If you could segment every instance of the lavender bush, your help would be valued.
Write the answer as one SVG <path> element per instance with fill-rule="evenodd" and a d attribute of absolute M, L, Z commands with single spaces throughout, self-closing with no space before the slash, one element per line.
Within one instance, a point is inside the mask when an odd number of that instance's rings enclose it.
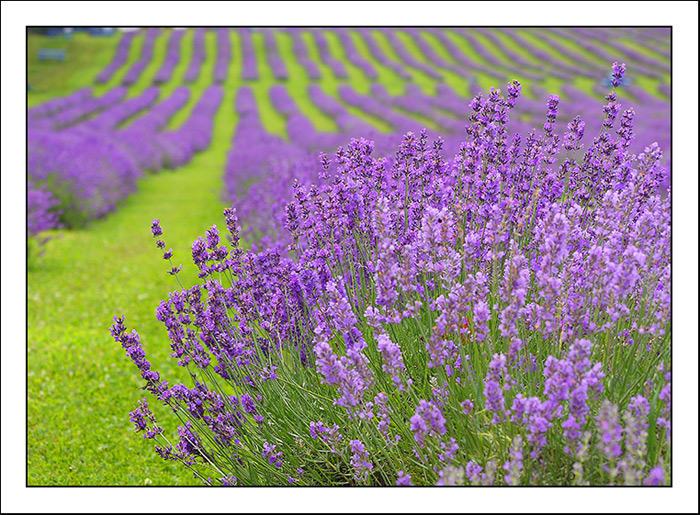
<path fill-rule="evenodd" d="M 392 158 L 373 158 L 373 143 L 357 138 L 335 152 L 335 164 L 324 154 L 317 166 L 319 182 L 308 187 L 296 182 L 284 210 L 284 250 L 244 251 L 239 244 L 241 227 L 234 209 L 224 210 L 228 246 L 216 225 L 192 244 L 191 255 L 203 284 L 184 287 L 157 219 L 150 229 L 180 287 L 158 306 L 157 317 L 167 328 L 172 354 L 188 378 L 187 384 L 165 382 L 147 359 L 140 337 L 117 316 L 111 332 L 141 373 L 147 391 L 179 417 L 177 432 L 167 430 L 143 398 L 129 416 L 137 431 L 153 441 L 160 458 L 180 462 L 206 484 L 235 485 L 459 485 L 661 485 L 670 482 L 670 194 L 658 194 L 665 173 L 657 144 L 636 155 L 629 150 L 635 111 L 621 109 L 614 91 L 607 94 L 603 122 L 589 147 L 582 144 L 587 125 L 577 116 L 558 134 L 559 97 L 550 96 L 542 130 L 520 135 L 510 131 L 509 115 L 521 92 L 515 80 L 503 95 L 498 89 L 473 99 L 465 139 L 452 159 L 444 158 L 441 138 L 430 143 L 426 132 L 406 134 Z M 256 114 L 250 93 L 236 105 L 244 122 L 255 125 Z M 620 86 L 625 67 L 614 63 L 613 87 Z"/>
<path fill-rule="evenodd" d="M 27 210 L 27 236 L 33 236 L 48 229 L 52 229 L 59 226 L 59 219 L 60 211 L 54 209 L 59 205 L 59 201 L 44 187 L 36 187 L 30 180 L 28 183 Z"/>

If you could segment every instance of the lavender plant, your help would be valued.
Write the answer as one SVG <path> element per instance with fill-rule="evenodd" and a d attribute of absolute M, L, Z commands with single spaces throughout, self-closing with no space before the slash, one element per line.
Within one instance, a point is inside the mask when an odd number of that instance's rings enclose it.
<path fill-rule="evenodd" d="M 124 316 L 116 317 L 110 332 L 142 374 L 144 388 L 181 420 L 176 431 L 166 430 L 143 399 L 129 416 L 137 431 L 153 442 L 159 457 L 180 462 L 206 484 L 237 485 L 458 485 L 661 485 L 669 482 L 670 338 L 670 196 L 658 193 L 665 174 L 657 144 L 636 155 L 629 151 L 634 112 L 622 111 L 614 90 L 607 95 L 603 123 L 589 147 L 583 147 L 584 121 L 575 117 L 557 134 L 559 98 L 551 95 L 541 130 L 522 135 L 510 132 L 509 116 L 520 94 L 520 83 L 512 81 L 504 94 L 497 89 L 473 99 L 465 139 L 453 159 L 444 158 L 440 137 L 431 143 L 426 132 L 406 133 L 392 159 L 374 158 L 372 141 L 357 138 L 335 152 L 335 166 L 327 155 L 321 157 L 317 185 L 295 184 L 284 210 L 285 248 L 245 251 L 240 247 L 241 224 L 234 209 L 224 210 L 226 237 L 215 224 L 192 244 L 191 255 L 202 283 L 184 287 L 159 221 L 154 219 L 151 231 L 180 288 L 160 303 L 155 315 L 166 326 L 173 355 L 188 381 L 174 384 L 165 381 L 148 361 L 138 333 L 127 331 Z M 626 67 L 613 64 L 613 88 L 619 85 Z"/>

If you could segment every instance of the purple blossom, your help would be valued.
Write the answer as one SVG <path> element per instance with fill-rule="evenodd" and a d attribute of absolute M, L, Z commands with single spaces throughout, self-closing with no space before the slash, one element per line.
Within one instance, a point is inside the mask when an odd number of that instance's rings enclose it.
<path fill-rule="evenodd" d="M 352 440 L 350 443 L 350 449 L 353 454 L 352 455 L 350 463 L 354 470 L 354 477 L 357 481 L 366 482 L 368 478 L 369 473 L 374 467 L 372 463 L 368 461 L 370 456 L 363 443 L 358 440 Z"/>
<path fill-rule="evenodd" d="M 410 427 L 414 434 L 414 438 L 420 446 L 424 446 L 426 437 L 431 436 L 438 437 L 446 434 L 446 420 L 437 405 L 431 401 L 421 399 L 416 409 L 415 413 L 410 420 Z"/>
<path fill-rule="evenodd" d="M 268 460 L 268 462 L 278 468 L 281 468 L 283 461 L 282 456 L 282 452 L 275 452 L 277 445 L 271 445 L 267 442 L 264 442 L 263 445 L 262 457 Z"/>
<path fill-rule="evenodd" d="M 413 483 L 411 481 L 411 475 L 408 474 L 403 471 L 399 471 L 396 483 L 397 486 L 413 486 Z"/>

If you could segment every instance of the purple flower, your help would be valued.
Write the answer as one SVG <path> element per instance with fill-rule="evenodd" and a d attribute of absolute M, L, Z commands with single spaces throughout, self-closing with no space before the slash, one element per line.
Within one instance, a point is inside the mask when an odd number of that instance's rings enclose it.
<path fill-rule="evenodd" d="M 254 402 L 252 398 L 248 393 L 242 394 L 240 399 L 244 409 L 247 413 L 253 415 L 257 414 L 257 411 Z"/>
<path fill-rule="evenodd" d="M 162 230 L 160 226 L 160 220 L 155 218 L 152 222 L 151 231 L 153 235 L 153 237 L 158 237 L 162 235 L 163 234 Z"/>
<path fill-rule="evenodd" d="M 432 436 L 438 437 L 446 433 L 446 420 L 437 405 L 431 401 L 421 399 L 415 413 L 410 419 L 411 429 L 414 433 L 414 438 L 422 447 L 425 443 L 425 437 Z"/>
<path fill-rule="evenodd" d="M 655 486 L 664 485 L 665 481 L 665 472 L 661 466 L 656 466 L 651 469 L 648 476 L 643 480 L 643 485 L 648 486 Z"/>
<path fill-rule="evenodd" d="M 276 445 L 271 445 L 267 442 L 264 442 L 263 445 L 262 457 L 267 459 L 270 464 L 275 466 L 279 469 L 283 463 L 282 452 L 276 452 Z"/>
<path fill-rule="evenodd" d="M 403 471 L 399 471 L 396 483 L 397 486 L 413 486 L 413 483 L 411 481 L 411 476 Z"/>
<path fill-rule="evenodd" d="M 393 342 L 386 333 L 382 333 L 377 336 L 378 346 L 377 347 L 381 354 L 384 362 L 382 368 L 392 379 L 395 385 L 400 389 L 402 389 L 401 381 L 399 375 L 401 371 L 405 368 L 403 363 L 400 346 Z"/>
<path fill-rule="evenodd" d="M 354 477 L 356 480 L 364 482 L 367 481 L 369 473 L 373 468 L 373 464 L 368 461 L 369 457 L 369 453 L 362 442 L 358 440 L 352 440 L 350 443 L 350 449 L 353 454 L 352 455 L 350 464 L 355 469 Z"/>
<path fill-rule="evenodd" d="M 626 66 L 624 63 L 620 64 L 614 62 L 612 66 L 613 71 L 612 80 L 612 84 L 613 88 L 619 87 L 622 83 L 622 79 L 624 74 L 626 70 Z"/>

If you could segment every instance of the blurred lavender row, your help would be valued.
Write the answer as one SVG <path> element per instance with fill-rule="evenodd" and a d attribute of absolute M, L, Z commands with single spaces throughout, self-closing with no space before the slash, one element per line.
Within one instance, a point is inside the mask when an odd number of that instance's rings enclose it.
<path fill-rule="evenodd" d="M 114 129 L 138 113 L 146 109 L 154 104 L 158 98 L 159 94 L 159 88 L 152 86 L 144 91 L 141 95 L 127 99 L 122 102 L 113 105 L 96 115 L 80 124 L 73 127 L 73 130 L 88 132 L 105 132 Z"/>
<path fill-rule="evenodd" d="M 491 68 L 480 65 L 471 59 L 447 36 L 446 32 L 440 31 L 433 31 L 432 33 L 438 40 L 448 53 L 460 66 L 466 78 L 473 78 L 473 71 L 480 71 L 486 73 L 495 78 L 504 82 L 507 80 L 507 77 L 501 73 Z"/>
<path fill-rule="evenodd" d="M 258 78 L 257 62 L 252 40 L 250 29 L 239 29 L 242 49 L 242 78 L 245 80 L 257 80 Z"/>
<path fill-rule="evenodd" d="M 264 32 L 264 44 L 265 52 L 268 64 L 270 67 L 276 80 L 288 80 L 288 74 L 286 66 L 284 62 L 280 57 L 276 40 L 275 35 L 273 31 L 268 30 Z"/>
<path fill-rule="evenodd" d="M 403 62 L 404 64 L 416 69 L 419 70 L 433 79 L 439 81 L 443 81 L 443 76 L 432 68 L 417 60 L 405 47 L 396 35 L 396 31 L 389 29 L 383 29 L 381 32 L 388 40 L 391 47 Z"/>
<path fill-rule="evenodd" d="M 411 74 L 408 72 L 397 62 L 388 58 L 378 45 L 372 35 L 369 29 L 354 29 L 360 34 L 368 48 L 372 57 L 378 62 L 386 67 L 392 69 L 400 78 L 407 80 L 411 80 Z"/>
<path fill-rule="evenodd" d="M 50 116 L 76 105 L 92 96 L 92 88 L 89 87 L 80 89 L 69 95 L 64 97 L 57 97 L 37 106 L 33 107 L 28 110 L 28 118 L 33 120 L 43 117 Z"/>
<path fill-rule="evenodd" d="M 165 83 L 169 81 L 172 77 L 173 72 L 180 60 L 180 51 L 182 39 L 185 33 L 185 30 L 173 30 L 168 41 L 165 60 L 153 80 L 155 84 Z"/>
<path fill-rule="evenodd" d="M 344 30 L 338 30 L 334 31 L 338 34 L 346 56 L 349 62 L 362 70 L 366 77 L 371 80 L 376 80 L 378 76 L 373 64 L 361 56 L 351 36 Z"/>
<path fill-rule="evenodd" d="M 276 156 L 287 156 L 290 160 L 299 154 L 293 146 L 289 144 L 281 137 L 268 133 L 261 121 L 256 99 L 251 88 L 247 86 L 243 86 L 238 90 L 235 102 L 235 110 L 239 118 L 232 141 L 232 147 L 227 155 L 224 179 L 226 196 L 230 198 L 242 199 L 246 183 L 260 177 L 267 163 Z"/>
<path fill-rule="evenodd" d="M 59 112 L 54 116 L 41 119 L 41 124 L 49 124 L 56 128 L 63 128 L 81 121 L 103 110 L 118 104 L 126 97 L 127 89 L 121 85 L 111 89 L 100 97 L 89 97 Z"/>
<path fill-rule="evenodd" d="M 231 58 L 231 42 L 228 28 L 219 28 L 217 31 L 217 58 L 214 70 L 214 82 L 218 84 L 224 83 L 228 75 Z"/>
<path fill-rule="evenodd" d="M 329 151 L 344 143 L 347 138 L 345 134 L 322 132 L 317 131 L 312 123 L 299 109 L 297 104 L 288 93 L 286 86 L 278 84 L 272 86 L 269 91 L 270 100 L 274 108 L 285 117 L 288 138 L 291 143 L 308 152 Z"/>
<path fill-rule="evenodd" d="M 322 62 L 331 68 L 335 77 L 342 80 L 347 79 L 347 71 L 344 63 L 333 57 L 330 52 L 325 36 L 322 31 L 317 29 L 312 31 L 313 37 L 319 52 L 320 57 Z"/>
<path fill-rule="evenodd" d="M 426 40 L 423 33 L 423 29 L 409 28 L 404 31 L 411 36 L 412 41 L 414 41 L 420 50 L 424 58 L 435 66 L 444 69 L 449 70 L 459 75 L 464 75 L 464 69 L 448 61 L 439 55 L 432 46 Z"/>
<path fill-rule="evenodd" d="M 161 30 L 157 28 L 149 28 L 146 31 L 140 57 L 129 69 L 122 80 L 122 85 L 128 86 L 132 85 L 138 80 L 142 73 L 151 62 L 156 38 L 160 35 Z"/>
<path fill-rule="evenodd" d="M 321 78 L 320 70 L 318 65 L 316 62 L 309 58 L 307 45 L 306 44 L 301 36 L 303 29 L 291 28 L 286 31 L 291 35 L 293 42 L 293 52 L 295 57 L 299 63 L 305 70 L 309 79 L 313 80 L 317 80 Z"/>
<path fill-rule="evenodd" d="M 203 93 L 187 119 L 179 128 L 163 133 L 158 141 L 162 144 L 166 155 L 166 164 L 171 168 L 177 168 L 186 164 L 192 159 L 195 153 L 201 152 L 208 148 L 212 141 L 215 115 L 220 108 L 224 93 L 221 85 L 211 85 Z"/>
<path fill-rule="evenodd" d="M 472 33 L 478 32 L 488 40 L 496 48 L 505 56 L 506 60 L 501 60 L 499 64 L 518 69 L 518 75 L 521 81 L 528 79 L 539 82 L 545 78 L 542 69 L 535 66 L 530 62 L 523 58 L 519 53 L 512 50 L 510 46 L 503 43 L 502 40 L 491 31 L 480 29 L 476 29 Z M 482 55 L 492 55 L 492 52 L 488 52 L 486 48 L 477 42 L 475 38 L 472 37 L 470 32 L 468 39 L 473 45 L 474 49 L 478 52 L 486 52 Z"/>
<path fill-rule="evenodd" d="M 33 235 L 43 231 L 59 227 L 60 225 L 59 219 L 60 211 L 56 209 L 60 203 L 49 190 L 48 191 L 45 185 L 37 187 L 32 181 L 28 181 L 27 188 L 27 235 Z"/>
<path fill-rule="evenodd" d="M 57 227 L 61 220 L 68 226 L 78 225 L 86 220 L 102 216 L 115 209 L 118 203 L 136 190 L 136 182 L 147 171 L 157 171 L 164 168 L 175 168 L 186 164 L 194 154 L 207 148 L 211 142 L 214 117 L 223 97 L 221 86 L 210 86 L 202 95 L 181 127 L 171 130 L 163 130 L 174 114 L 185 106 L 190 94 L 186 87 L 177 88 L 170 96 L 156 104 L 159 94 L 158 87 L 151 87 L 138 96 L 112 105 L 88 119 L 60 130 L 61 124 L 30 121 L 28 132 L 28 177 L 32 185 L 32 220 L 39 220 L 28 228 L 29 232 Z M 55 215 L 57 206 L 62 212 L 60 220 Z"/>
<path fill-rule="evenodd" d="M 114 56 L 110 64 L 101 71 L 97 76 L 95 80 L 98 83 L 107 83 L 119 69 L 127 62 L 130 49 L 137 31 L 123 33 L 119 42 Z"/>
<path fill-rule="evenodd" d="M 322 88 L 316 84 L 312 84 L 308 86 L 308 94 L 310 99 L 316 107 L 329 117 L 333 119 L 343 134 L 351 134 L 355 137 L 360 137 L 371 138 L 380 132 L 373 126 L 361 119 L 351 114 L 347 109 L 344 104 L 335 97 L 324 92 Z"/>
<path fill-rule="evenodd" d="M 190 62 L 184 77 L 184 81 L 188 83 L 196 81 L 200 74 L 201 67 L 206 57 L 205 40 L 206 29 L 199 28 L 194 29 L 193 46 Z"/>

